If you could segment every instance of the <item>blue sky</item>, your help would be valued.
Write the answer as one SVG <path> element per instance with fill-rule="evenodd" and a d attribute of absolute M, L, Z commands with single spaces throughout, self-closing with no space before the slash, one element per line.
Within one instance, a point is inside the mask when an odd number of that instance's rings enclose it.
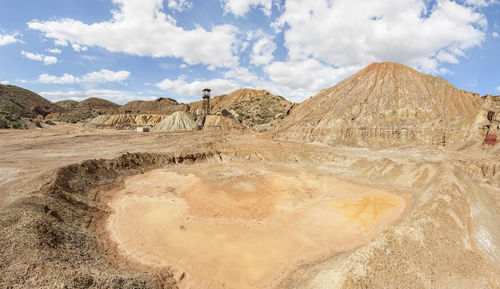
<path fill-rule="evenodd" d="M 390 61 L 403 63 L 423 72 L 443 77 L 459 88 L 484 94 L 500 94 L 500 6 L 498 0 L 467 0 L 461 1 L 439 0 L 217 0 L 196 1 L 191 0 L 22 0 L 18 1 L 3 1 L 0 18 L 0 82 L 28 88 L 53 101 L 68 99 L 80 100 L 92 96 L 105 98 L 122 104 L 135 99 L 153 99 L 157 97 L 173 97 L 184 103 L 199 99 L 203 88 L 211 87 L 215 96 L 242 87 L 265 89 L 294 101 L 299 102 L 347 77 L 372 62 Z"/>

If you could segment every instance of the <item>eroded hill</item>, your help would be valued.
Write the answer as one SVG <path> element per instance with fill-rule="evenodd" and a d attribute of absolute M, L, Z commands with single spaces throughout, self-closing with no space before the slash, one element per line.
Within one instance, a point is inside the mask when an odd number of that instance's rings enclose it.
<path fill-rule="evenodd" d="M 252 127 L 256 125 L 260 125 L 269 123 L 276 119 L 284 117 L 293 104 L 283 97 L 275 95 L 265 90 L 257 90 L 245 88 L 236 90 L 228 94 L 219 95 L 210 100 L 211 113 L 221 113 L 224 109 L 231 113 L 231 115 L 246 127 Z M 190 104 L 190 112 L 195 113 L 201 111 L 201 100 Z"/>
<path fill-rule="evenodd" d="M 393 63 L 374 63 L 331 88 L 325 89 L 301 104 L 290 115 L 277 125 L 275 132 L 280 137 L 297 140 L 316 141 L 332 145 L 339 144 L 362 146 L 379 146 L 417 144 L 436 144 L 443 145 L 451 143 L 457 144 L 465 140 L 470 130 L 473 119 L 478 112 L 481 104 L 480 95 L 460 90 L 441 78 L 423 74 L 404 65 Z"/>

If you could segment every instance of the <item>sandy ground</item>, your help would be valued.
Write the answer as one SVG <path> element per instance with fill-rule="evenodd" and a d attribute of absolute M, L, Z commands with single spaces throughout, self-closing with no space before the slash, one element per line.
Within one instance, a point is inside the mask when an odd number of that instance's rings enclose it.
<path fill-rule="evenodd" d="M 307 263 L 358 247 L 369 241 L 398 218 L 407 207 L 406 200 L 402 197 L 383 190 L 355 184 L 337 179 L 332 175 L 316 170 L 304 170 L 266 162 L 249 166 L 243 163 L 232 163 L 157 170 L 127 178 L 122 188 L 111 203 L 114 212 L 109 218 L 108 229 L 124 254 L 143 264 L 158 266 L 169 266 L 183 273 L 183 288 L 263 288 L 274 287 L 297 264 Z"/>
<path fill-rule="evenodd" d="M 499 170 L 500 156 L 481 149 L 454 151 L 433 147 L 375 150 L 280 141 L 248 131 L 171 133 L 140 133 L 133 131 L 102 130 L 73 125 L 59 125 L 37 130 L 0 130 L 0 216 L 4 230 L 0 239 L 0 256 L 11 259 L 0 265 L 0 281 L 7 286 L 28 280 L 36 288 L 44 278 L 56 278 L 61 285 L 98 283 L 101 288 L 113 287 L 120 273 L 109 269 L 104 277 L 89 269 L 72 265 L 90 250 L 87 257 L 77 262 L 90 268 L 118 259 L 143 272 L 150 270 L 139 263 L 157 266 L 167 263 L 177 270 L 177 275 L 166 279 L 185 287 L 208 288 L 224 283 L 233 288 L 261 288 L 273 283 L 280 272 L 293 271 L 278 287 L 287 288 L 500 288 L 500 230 L 498 224 L 500 212 Z M 185 156 L 190 153 L 215 152 L 210 164 L 174 163 L 168 170 L 160 169 L 129 177 L 112 192 L 106 191 L 80 193 L 77 188 L 105 183 L 111 185 L 113 180 L 94 178 L 92 170 L 104 171 L 114 178 L 132 166 L 155 156 L 118 157 L 128 152 L 164 153 Z M 54 178 L 48 173 L 60 167 L 87 159 L 116 159 L 109 162 L 90 162 L 64 171 L 58 178 L 68 184 L 52 192 L 43 192 L 36 190 Z M 92 243 L 94 239 L 109 238 L 93 228 L 101 217 L 120 253 L 110 258 Z M 327 252 L 340 252 L 350 251 L 312 264 L 299 263 Z M 32 242 L 21 247 L 36 251 L 28 256 L 17 249 L 22 242 Z M 82 229 L 77 211 L 92 225 Z M 77 206 L 80 202 L 99 211 L 99 215 Z M 75 252 L 69 261 L 57 254 L 69 255 L 65 248 Z M 127 288 L 151 288 L 131 283 Z M 51 252 L 52 261 L 46 264 L 46 252 Z M 85 276 L 73 281 L 75 272 Z M 408 202 L 409 210 L 398 219 Z M 411 198 L 402 198 L 401 191 L 410 194 Z M 81 242 L 82 231 L 90 236 Z M 23 230 L 29 232 L 31 238 L 23 237 Z M 18 203 L 12 201 L 32 196 Z M 116 171 L 109 164 L 121 169 Z"/>

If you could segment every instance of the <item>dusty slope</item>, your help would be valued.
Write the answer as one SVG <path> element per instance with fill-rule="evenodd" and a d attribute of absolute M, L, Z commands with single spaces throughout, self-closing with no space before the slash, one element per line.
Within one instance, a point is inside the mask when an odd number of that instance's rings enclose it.
<path fill-rule="evenodd" d="M 207 116 L 206 116 L 204 121 L 203 128 L 202 129 L 206 131 L 221 130 L 235 130 L 244 129 L 244 126 L 230 116 L 216 115 L 209 115 Z"/>
<path fill-rule="evenodd" d="M 394 63 L 374 63 L 333 87 L 324 90 L 302 103 L 278 125 L 275 132 L 278 136 L 296 140 L 317 141 L 329 144 L 342 144 L 362 146 L 373 145 L 383 146 L 413 144 L 440 144 L 459 143 L 467 136 L 472 120 L 477 113 L 480 106 L 479 95 L 457 89 L 444 79 L 424 74 L 403 65 Z"/>
<path fill-rule="evenodd" d="M 211 113 L 215 114 L 225 109 L 229 111 L 233 111 L 234 117 L 237 119 L 247 127 L 252 127 L 256 125 L 265 124 L 270 122 L 277 118 L 283 117 L 293 104 L 281 96 L 277 96 L 265 90 L 257 90 L 245 88 L 236 90 L 228 94 L 220 95 L 213 97 L 210 101 Z M 201 101 L 190 103 L 190 112 L 195 113 L 201 111 Z"/>
<path fill-rule="evenodd" d="M 23 118 L 32 118 L 43 117 L 51 113 L 65 111 L 65 109 L 54 104 L 46 99 L 35 93 L 17 86 L 7 85 L 0 85 L 0 128 L 25 128 L 29 126 L 29 123 Z"/>

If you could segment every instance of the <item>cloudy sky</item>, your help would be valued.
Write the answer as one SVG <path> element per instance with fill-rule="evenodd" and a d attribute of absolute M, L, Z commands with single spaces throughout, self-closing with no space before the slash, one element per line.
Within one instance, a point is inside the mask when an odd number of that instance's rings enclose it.
<path fill-rule="evenodd" d="M 443 77 L 459 88 L 484 94 L 500 94 L 500 5 L 499 0 L 277 0 L 21 0 L 2 2 L 0 13 L 0 83 L 18 85 L 32 90 L 53 101 L 68 99 L 80 100 L 91 96 L 107 98 L 118 103 L 124 103 L 134 99 L 153 99 L 157 97 L 173 97 L 184 103 L 199 99 L 203 88 L 212 87 L 214 96 L 243 87 L 265 89 L 294 101 L 301 101 L 327 87 L 331 86 L 372 62 L 392 61 L 409 65 L 423 72 Z"/>

